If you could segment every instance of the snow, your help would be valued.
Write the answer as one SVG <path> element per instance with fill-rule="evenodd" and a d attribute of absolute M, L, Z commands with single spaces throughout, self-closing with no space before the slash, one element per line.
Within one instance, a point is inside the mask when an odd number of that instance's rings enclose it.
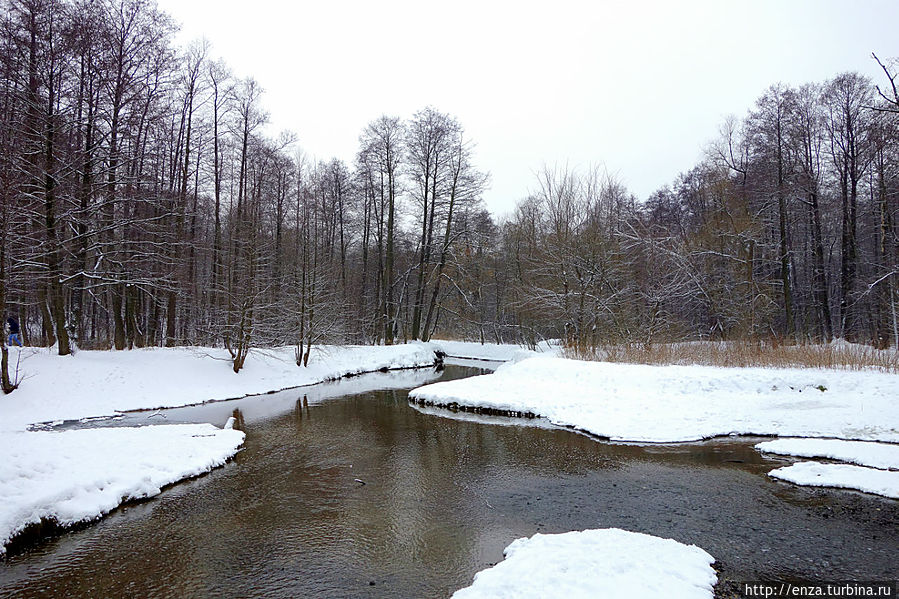
<path fill-rule="evenodd" d="M 803 439 L 787 438 L 759 443 L 755 447 L 762 452 L 811 458 L 826 458 L 881 469 L 899 469 L 899 445 L 882 443 L 859 441 L 850 441 L 834 439 Z"/>
<path fill-rule="evenodd" d="M 704 366 L 658 366 L 580 361 L 540 356 L 502 365 L 493 374 L 432 384 L 411 391 L 410 398 L 428 404 L 489 408 L 513 412 L 531 412 L 558 425 L 573 427 L 611 440 L 637 442 L 673 442 L 692 441 L 723 435 L 767 435 L 899 441 L 899 377 L 887 373 L 805 369 L 727 368 Z"/>
<path fill-rule="evenodd" d="M 317 383 L 346 375 L 388 369 L 426 366 L 434 363 L 433 348 L 425 343 L 389 346 L 315 346 L 308 367 L 298 367 L 294 360 L 294 347 L 251 351 L 240 374 L 232 371 L 228 353 L 223 349 L 201 348 L 149 348 L 126 351 L 80 351 L 73 355 L 62 357 L 50 354 L 46 349 L 11 349 L 11 371 L 15 368 L 18 357 L 22 357 L 19 367 L 22 384 L 13 394 L 0 399 L 0 430 L 21 430 L 31 423 L 58 420 L 75 420 L 95 416 L 108 416 L 120 411 L 180 406 L 212 400 L 228 399 Z"/>
<path fill-rule="evenodd" d="M 537 351 L 531 350 L 519 345 L 441 340 L 432 340 L 428 343 L 445 352 L 448 357 L 504 362 L 509 361 L 515 361 L 543 354 L 555 355 L 559 349 L 558 345 L 550 342 L 541 342 L 537 347 Z"/>
<path fill-rule="evenodd" d="M 162 487 L 201 474 L 225 463 L 244 441 L 244 433 L 234 429 L 224 430 L 207 424 L 153 426 L 137 428 L 110 428 L 71 430 L 63 432 L 4 432 L 4 458 L 0 463 L 0 556 L 5 552 L 5 544 L 28 525 L 52 518 L 63 527 L 95 519 L 114 509 L 123 501 L 151 497 L 160 493 Z"/>
<path fill-rule="evenodd" d="M 894 499 L 899 499 L 899 471 L 891 471 L 846 464 L 824 464 L 816 462 L 800 462 L 792 465 L 774 470 L 768 474 L 773 477 L 800 485 L 826 487 L 834 487 L 852 489 L 883 496 Z"/>
<path fill-rule="evenodd" d="M 854 464 L 825 464 L 808 461 L 777 469 L 768 474 L 772 477 L 802 485 L 847 488 L 899 499 L 899 445 L 883 443 L 829 439 L 801 439 L 789 438 L 759 443 L 755 447 L 762 452 L 793 456 L 826 458 Z"/>
<path fill-rule="evenodd" d="M 702 549 L 672 540 L 616 529 L 600 529 L 568 532 L 561 534 L 537 534 L 532 537 L 517 539 L 504 550 L 505 560 L 475 575 L 473 584 L 456 592 L 452 599 L 518 599 L 547 597 L 625 599 L 637 597 L 663 597 L 675 599 L 712 599 L 717 576 L 711 565 L 715 559 Z"/>
<path fill-rule="evenodd" d="M 358 373 L 433 365 L 435 349 L 425 343 L 384 347 L 351 346 L 347 347 L 315 346 L 308 368 L 295 365 L 293 347 L 251 352 L 241 373 L 233 373 L 226 350 L 203 348 L 152 348 L 127 351 L 82 351 L 61 358 L 42 348 L 11 348 L 11 372 L 22 383 L 14 393 L 0 398 L 0 447 L 5 448 L 0 471 L 0 555 L 6 544 L 29 524 L 52 518 L 64 527 L 98 518 L 128 499 L 153 497 L 162 487 L 220 466 L 239 449 L 245 435 L 223 416 L 224 430 L 208 424 L 85 429 L 47 432 L 25 431 L 32 424 L 46 422 L 58 425 L 68 420 L 88 421 L 117 415 L 120 411 L 188 405 L 313 384 Z M 278 403 L 279 409 L 297 403 L 296 394 Z"/>

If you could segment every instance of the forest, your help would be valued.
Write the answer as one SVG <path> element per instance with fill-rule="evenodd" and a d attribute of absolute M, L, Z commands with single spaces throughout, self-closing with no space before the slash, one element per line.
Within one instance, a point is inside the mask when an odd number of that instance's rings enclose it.
<path fill-rule="evenodd" d="M 555 338 L 585 352 L 605 344 L 701 340 L 774 339 L 781 343 L 815 343 L 843 339 L 883 348 L 899 346 L 897 315 L 899 272 L 899 98 L 896 59 L 872 57 L 883 75 L 876 81 L 855 72 L 795 87 L 774 82 L 745 115 L 727 119 L 697 165 L 645 199 L 636 198 L 611 171 L 596 167 L 542 166 L 512 214 L 496 218 L 482 204 L 490 174 L 477 164 L 476 142 L 454 116 L 427 105 L 413 115 L 379 116 L 360 131 L 355 160 L 314 160 L 300 148 L 295 134 L 269 134 L 262 88 L 256 81 L 233 74 L 202 40 L 181 48 L 175 43 L 176 25 L 149 0 L 3 0 L 0 105 L 0 305 L 21 323 L 25 345 L 53 347 L 61 356 L 82 349 L 191 345 L 227 347 L 238 372 L 251 348 L 294 345 L 297 365 L 305 364 L 313 343 L 389 344 L 440 337 L 528 344 Z M 10 387 L 3 344 L 4 390 Z M 597 156 L 614 170 L 615 156 Z"/>

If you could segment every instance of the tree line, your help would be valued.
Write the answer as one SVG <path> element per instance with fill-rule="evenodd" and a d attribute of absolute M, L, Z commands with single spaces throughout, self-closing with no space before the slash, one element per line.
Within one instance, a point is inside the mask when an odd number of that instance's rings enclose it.
<path fill-rule="evenodd" d="M 602 343 L 714 339 L 773 339 L 788 343 L 829 341 L 838 338 L 885 347 L 898 346 L 899 200 L 899 95 L 895 84 L 897 61 L 885 64 L 875 57 L 888 84 L 881 88 L 858 73 L 842 73 L 825 82 L 792 87 L 778 83 L 767 88 L 744 118 L 728 118 L 698 164 L 641 203 L 604 173 L 549 168 L 540 173 L 537 189 L 503 226 L 501 253 L 511 275 L 507 303 L 516 310 L 510 321 L 541 334 L 562 338 L 586 351 Z"/>
<path fill-rule="evenodd" d="M 641 203 L 607 172 L 547 168 L 537 174 L 534 191 L 498 223 L 481 204 L 489 177 L 474 164 L 474 147 L 458 119 L 429 106 L 409 117 L 381 116 L 362 129 L 354 161 L 314 160 L 297 148 L 295 135 L 268 135 L 260 86 L 251 78 L 238 78 L 200 42 L 177 48 L 173 21 L 150 0 L 3 0 L 0 106 L 0 306 L 20 321 L 26 345 L 54 346 L 62 356 L 78 347 L 125 349 L 144 346 L 225 345 L 238 372 L 253 346 L 294 345 L 297 365 L 305 365 L 315 342 L 393 343 L 444 335 L 533 344 L 543 338 L 562 338 L 582 349 L 609 342 L 776 337 L 793 341 L 841 338 L 896 345 L 898 97 L 891 62 L 883 65 L 886 87 L 852 72 L 798 88 L 776 85 L 765 91 L 745 118 L 728 120 L 700 163 Z M 3 344 L 3 389 L 15 386 L 6 375 L 7 348 Z"/>
<path fill-rule="evenodd" d="M 480 202 L 488 178 L 472 163 L 472 145 L 457 119 L 428 106 L 406 120 L 384 115 L 362 130 L 355 162 L 311 160 L 298 149 L 292 135 L 266 136 L 260 86 L 251 78 L 236 78 L 223 62 L 212 60 L 205 42 L 176 48 L 173 21 L 149 0 L 8 0 L 4 5 L 0 107 L 4 124 L 0 150 L 3 202 L 0 253 L 0 304 L 21 322 L 25 344 L 55 346 L 61 356 L 77 347 L 90 348 L 225 344 L 238 371 L 252 345 L 294 344 L 298 365 L 307 363 L 312 344 L 319 341 L 393 343 L 400 338 L 428 339 L 438 325 L 448 256 L 472 222 L 489 218 Z"/>

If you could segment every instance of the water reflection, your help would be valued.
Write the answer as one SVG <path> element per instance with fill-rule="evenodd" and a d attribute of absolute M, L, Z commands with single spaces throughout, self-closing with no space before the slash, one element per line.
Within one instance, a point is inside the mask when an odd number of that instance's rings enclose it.
<path fill-rule="evenodd" d="M 207 422 L 221 427 L 234 410 L 239 410 L 245 422 L 254 423 L 278 417 L 295 410 L 299 402 L 307 409 L 310 404 L 314 405 L 330 399 L 379 391 L 411 389 L 440 379 L 442 373 L 433 368 L 424 368 L 384 372 L 377 372 L 304 387 L 300 387 L 267 394 L 150 412 L 128 412 L 118 419 L 91 423 L 95 426 L 132 426 L 146 424 L 193 422 Z"/>

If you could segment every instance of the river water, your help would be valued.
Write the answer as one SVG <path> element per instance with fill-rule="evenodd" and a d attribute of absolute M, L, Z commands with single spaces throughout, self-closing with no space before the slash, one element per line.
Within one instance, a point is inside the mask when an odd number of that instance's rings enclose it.
<path fill-rule="evenodd" d="M 763 457 L 751 448 L 756 439 L 727 439 L 694 444 L 631 446 L 606 443 L 538 421 L 475 417 L 409 406 L 407 390 L 431 381 L 480 374 L 481 369 L 451 365 L 443 372 L 424 370 L 371 374 L 333 383 L 233 401 L 128 416 L 105 425 L 209 421 L 220 426 L 233 414 L 247 434 L 245 447 L 231 463 L 199 478 L 174 485 L 152 500 L 126 506 L 98 522 L 13 555 L 0 564 L 0 597 L 445 597 L 469 583 L 476 572 L 502 560 L 502 549 L 516 538 L 536 533 L 617 527 L 697 544 L 717 558 L 720 597 L 731 596 L 742 580 L 886 580 L 899 578 L 899 502 L 849 491 L 802 488 L 768 478 L 766 472 L 792 460 Z"/>

